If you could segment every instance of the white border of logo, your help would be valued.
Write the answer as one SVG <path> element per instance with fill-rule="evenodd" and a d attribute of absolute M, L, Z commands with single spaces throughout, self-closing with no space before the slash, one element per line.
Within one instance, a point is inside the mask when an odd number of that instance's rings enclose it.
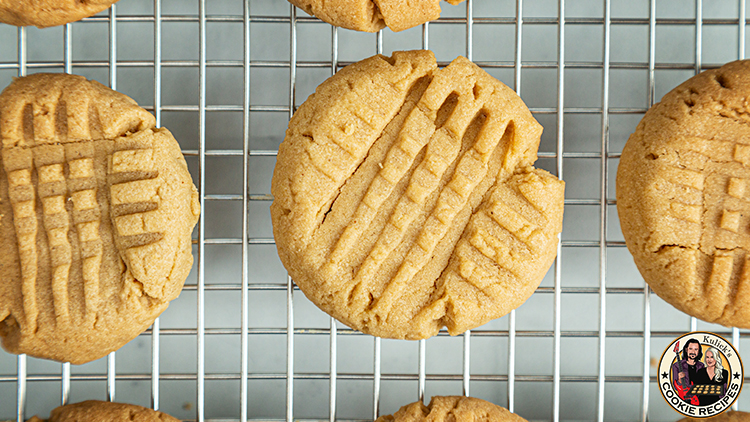
<path fill-rule="evenodd" d="M 660 391 L 663 397 L 672 408 L 683 415 L 695 418 L 706 418 L 718 415 L 728 409 L 738 398 L 742 388 L 744 377 L 744 372 L 741 359 L 735 348 L 721 336 L 708 332 L 696 331 L 684 335 L 672 341 L 662 355 L 659 364 L 657 377 Z M 724 368 L 730 373 L 726 393 L 717 402 L 707 405 L 693 405 L 680 397 L 672 380 L 671 367 L 675 359 L 675 348 L 679 348 L 680 360 L 684 344 L 691 339 L 696 339 L 702 346 L 707 345 L 717 348 L 724 356 L 729 363 L 728 368 Z"/>

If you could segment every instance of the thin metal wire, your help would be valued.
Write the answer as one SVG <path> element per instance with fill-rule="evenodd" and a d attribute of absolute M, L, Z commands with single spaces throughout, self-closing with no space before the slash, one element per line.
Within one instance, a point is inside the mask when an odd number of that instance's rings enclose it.
<path fill-rule="evenodd" d="M 425 22 L 422 26 L 422 49 L 426 49 L 425 50 L 429 49 L 429 22 Z"/>
<path fill-rule="evenodd" d="M 737 352 L 738 354 L 740 351 L 740 332 L 738 328 L 734 327 L 732 329 L 732 344 Z M 731 406 L 732 410 L 737 411 L 738 409 L 738 401 L 736 401 Z"/>
<path fill-rule="evenodd" d="M 336 418 L 337 381 L 337 333 L 336 320 L 332 317 L 330 318 L 329 355 L 329 371 L 330 375 L 329 384 L 329 422 L 334 422 Z"/>
<path fill-rule="evenodd" d="M 64 73 L 72 74 L 72 25 L 68 23 L 63 26 L 64 69 Z M 70 392 L 71 370 L 69 361 L 61 364 L 61 405 L 65 405 L 69 402 Z"/>
<path fill-rule="evenodd" d="M 205 66 L 219 68 L 243 68 L 243 60 L 207 60 Z M 288 68 L 288 61 L 254 60 L 250 62 L 251 68 Z M 648 66 L 647 62 L 629 61 L 611 62 L 610 69 L 639 69 L 646 70 Z M 655 65 L 656 70 L 694 70 L 694 63 L 678 63 L 662 62 Z M 569 61 L 565 64 L 567 69 L 602 69 L 602 63 L 589 61 Z M 525 61 L 522 67 L 528 69 L 557 69 L 557 61 Z M 117 66 L 124 68 L 139 68 L 152 67 L 154 63 L 150 60 L 119 60 Z M 483 68 L 513 69 L 515 61 L 474 61 Z M 161 64 L 165 67 L 175 68 L 198 67 L 198 60 L 166 60 Z M 64 69 L 64 61 L 33 61 L 27 63 L 27 68 L 55 68 Z M 76 67 L 85 68 L 108 68 L 109 64 L 108 60 L 88 60 L 75 62 Z M 330 65 L 330 61 L 298 61 L 297 68 L 326 68 Z M 242 111 L 242 105 L 218 105 L 207 109 L 214 111 Z M 273 111 L 286 112 L 286 106 L 257 105 L 259 111 Z M 18 62 L 0 62 L 0 69 L 18 69 Z M 724 63 L 704 63 L 702 69 L 717 68 Z M 194 105 L 175 106 L 173 107 L 188 107 L 177 111 L 195 111 L 198 107 Z M 340 61 L 340 66 L 344 66 L 354 63 L 349 61 Z M 554 108 L 548 108 L 548 113 L 554 114 Z M 443 67 L 447 62 L 438 62 Z M 573 110 L 584 109 L 588 108 L 574 108 Z M 168 22 L 167 18 L 162 21 Z"/>
<path fill-rule="evenodd" d="M 585 240 L 578 241 L 574 240 L 567 240 L 562 242 L 562 247 L 588 248 L 593 247 L 597 247 L 599 243 L 597 239 L 589 241 Z M 213 238 L 205 239 L 205 244 L 216 245 L 220 244 L 229 245 L 235 244 L 239 245 L 243 243 L 240 237 L 236 238 Z M 252 237 L 247 240 L 251 244 L 257 244 L 274 245 L 274 240 L 270 237 Z M 564 205 L 597 205 L 599 200 L 574 200 L 566 201 Z M 626 246 L 624 241 L 607 241 L 607 248 L 625 248 Z M 258 200 L 266 201 L 270 199 L 263 196 L 254 198 Z M 198 240 L 194 240 L 192 244 L 198 244 Z M 216 197 L 214 196 L 212 200 L 216 200 Z"/>
<path fill-rule="evenodd" d="M 243 206 L 242 231 L 242 269 L 241 294 L 240 371 L 240 421 L 245 422 L 248 418 L 248 401 L 249 397 L 248 384 L 249 360 L 249 341 L 248 337 L 249 323 L 249 264 L 248 260 L 249 232 L 249 199 L 250 155 L 251 117 L 250 108 L 252 103 L 251 98 L 251 75 L 250 66 L 251 54 L 250 21 L 251 12 L 250 0 L 243 0 L 243 17 L 244 70 L 243 123 L 243 176 L 242 199 Z"/>
<path fill-rule="evenodd" d="M 25 414 L 27 374 L 27 357 L 25 353 L 17 356 L 17 410 L 16 414 L 17 422 L 24 422 L 25 420 L 24 414 Z"/>
<path fill-rule="evenodd" d="M 116 357 L 115 352 L 110 352 L 107 357 L 107 401 L 114 402 L 116 398 Z"/>
<path fill-rule="evenodd" d="M 380 399 L 381 377 L 381 339 L 378 337 L 374 337 L 373 381 L 373 413 L 372 417 L 375 421 L 379 415 Z"/>
<path fill-rule="evenodd" d="M 198 244 L 197 317 L 197 360 L 196 416 L 197 422 L 205 421 L 205 289 L 205 229 L 206 209 L 205 205 L 206 181 L 206 153 L 206 59 L 206 0 L 199 0 L 199 137 L 199 197 L 202 211 L 199 219 Z"/>
<path fill-rule="evenodd" d="M 515 399 L 516 335 L 516 310 L 514 309 L 509 313 L 508 328 L 508 376 L 507 397 L 508 409 L 511 413 L 515 411 Z M 514 69 L 514 87 L 517 95 L 521 96 L 522 58 L 523 11 L 523 0 L 516 0 L 515 54 Z"/>
<path fill-rule="evenodd" d="M 651 336 L 652 334 L 650 329 L 651 323 L 650 300 L 651 291 L 648 285 L 645 285 L 644 290 L 644 320 L 643 343 L 643 360 L 642 389 L 642 405 L 641 420 L 644 422 L 648 421 L 649 399 L 650 367 L 650 350 Z"/>
<path fill-rule="evenodd" d="M 153 110 L 156 121 L 156 126 L 161 127 L 162 99 L 161 87 L 162 53 L 162 21 L 161 0 L 154 0 L 154 86 L 154 110 Z"/>
<path fill-rule="evenodd" d="M 695 73 L 697 74 L 701 72 L 702 64 L 702 28 L 703 24 L 702 17 L 702 0 L 696 0 L 695 5 Z"/>
<path fill-rule="evenodd" d="M 111 90 L 117 90 L 117 34 L 116 11 L 116 6 L 113 4 L 109 10 L 109 82 Z M 111 402 L 115 401 L 116 397 L 116 352 L 113 351 L 107 355 L 107 400 Z"/>
<path fill-rule="evenodd" d="M 738 60 L 743 60 L 745 57 L 745 44 L 746 22 L 744 18 L 746 14 L 746 0 L 739 0 L 738 25 Z M 732 343 L 737 352 L 740 353 L 740 330 L 735 327 L 732 330 Z M 732 410 L 737 411 L 739 402 L 735 401 L 732 406 Z"/>
<path fill-rule="evenodd" d="M 644 308 L 643 335 L 643 353 L 642 396 L 641 420 L 644 422 L 648 421 L 649 399 L 650 373 L 651 323 L 650 292 L 649 287 L 644 281 L 644 286 L 643 290 L 644 294 L 643 304 Z M 648 107 L 652 106 L 655 101 L 655 63 L 656 41 L 656 0 L 650 0 L 649 7 L 649 51 L 648 91 Z"/>
<path fill-rule="evenodd" d="M 465 396 L 470 396 L 471 368 L 471 331 L 467 330 L 463 336 L 463 373 L 462 394 Z"/>
<path fill-rule="evenodd" d="M 562 331 L 561 336 L 565 338 L 598 338 L 598 329 L 596 330 L 568 330 Z M 517 336 L 528 338 L 554 338 L 554 330 L 517 330 Z M 259 335 L 286 336 L 286 328 L 265 328 L 250 328 L 249 335 Z M 473 331 L 473 337 L 494 338 L 508 338 L 508 330 L 478 330 Z M 172 336 L 195 336 L 198 331 L 194 328 L 173 328 L 161 330 L 161 335 Z M 630 330 L 626 331 L 608 331 L 608 338 L 642 338 L 642 330 Z M 239 336 L 240 328 L 207 328 L 204 334 L 216 336 L 233 335 Z M 330 332 L 328 328 L 306 328 L 295 328 L 294 334 L 319 335 L 328 336 Z M 671 330 L 669 331 L 654 331 L 650 337 L 654 338 L 671 339 L 686 333 L 684 330 Z M 60 374 L 31 375 L 28 380 L 35 380 L 60 381 Z M 142 379 L 150 380 L 150 374 L 118 374 L 117 380 Z M 72 375 L 70 380 L 85 380 L 89 379 L 106 380 L 106 375 Z M 361 332 L 350 329 L 339 329 L 337 335 L 348 336 L 367 336 Z M 196 379 L 195 375 L 189 376 L 184 374 L 176 375 L 162 374 L 161 379 Z M 286 292 L 286 284 L 282 283 L 282 288 L 261 288 L 254 291 L 265 291 L 274 290 Z M 714 333 L 727 337 L 731 336 L 731 329 L 713 331 Z M 17 381 L 16 377 L 8 376 L 0 376 L 0 382 L 13 382 Z M 373 378 L 369 373 L 363 373 L 360 378 L 369 380 Z M 437 337 L 449 337 L 448 332 L 440 332 Z M 450 379 L 462 380 L 462 375 L 453 375 Z M 347 373 L 339 373 L 339 378 L 347 378 Z M 418 375 L 412 374 L 407 378 L 416 380 Z M 474 379 L 489 379 L 478 375 L 474 375 Z M 239 372 L 237 375 L 227 379 L 239 379 Z M 213 291 L 228 291 L 232 289 L 217 289 Z M 623 379 L 620 377 L 611 377 L 607 379 Z M 502 379 L 507 380 L 507 375 L 501 375 Z M 639 293 L 643 295 L 643 289 L 638 289 Z M 150 335 L 150 329 L 144 332 Z M 427 374 L 428 380 L 433 375 Z M 637 376 L 630 378 L 640 380 Z M 552 375 L 546 377 L 551 380 Z M 328 379 L 327 372 L 324 378 Z M 187 290 L 195 291 L 195 288 Z M 593 376 L 592 380 L 598 379 Z"/>
<path fill-rule="evenodd" d="M 286 291 L 286 283 L 253 283 L 247 288 L 252 291 L 266 291 L 271 290 Z M 563 287 L 561 290 L 563 294 L 599 294 L 599 287 Z M 210 284 L 205 287 L 205 291 L 240 291 L 242 286 L 235 284 Z M 609 294 L 643 294 L 643 289 L 634 287 L 630 288 L 618 288 L 608 287 L 606 291 Z M 161 330 L 162 334 L 172 334 L 195 333 L 197 329 L 185 329 L 181 328 Z M 472 331 L 475 336 L 494 335 L 498 333 L 504 333 L 508 331 L 476 329 Z M 239 328 L 218 328 L 205 330 L 208 333 L 239 333 Z M 554 287 L 538 287 L 534 294 L 554 294 Z M 328 334 L 330 329 L 320 329 L 306 328 L 307 332 Z M 197 291 L 197 284 L 186 284 L 182 290 L 186 291 Z M 337 332 L 341 334 L 354 334 L 360 332 L 349 329 L 344 329 Z M 562 333 L 586 333 L 589 331 L 569 330 L 563 330 Z M 275 329 L 252 329 L 261 332 L 273 333 Z M 731 335 L 731 329 L 725 332 L 714 330 L 716 334 Z M 519 336 L 525 332 L 545 332 L 533 330 L 518 331 Z M 668 333 L 679 334 L 684 331 L 664 331 L 660 333 Z M 437 336 L 450 336 L 445 332 L 439 332 Z M 143 333 L 150 334 L 152 329 L 148 329 Z M 608 331 L 609 335 L 618 331 Z M 613 247 L 609 242 L 607 248 Z M 294 289 L 299 290 L 295 285 Z M 598 330 L 592 332 L 599 333 Z"/>
<path fill-rule="evenodd" d="M 17 422 L 25 422 L 26 391 L 27 387 L 27 358 L 25 353 L 17 356 L 17 387 L 16 416 Z M 19 77 L 26 76 L 27 68 L 26 27 L 19 27 L 17 31 L 18 74 Z"/>
<path fill-rule="evenodd" d="M 470 370 L 471 366 L 471 331 L 467 330 L 463 335 L 463 379 L 462 390 L 464 396 L 470 396 L 470 388 L 471 374 Z M 466 56 L 468 60 L 473 60 L 473 0 L 466 0 Z"/>
<path fill-rule="evenodd" d="M 337 382 L 337 328 L 335 319 L 331 316 L 330 321 L 329 366 L 330 375 L 329 386 L 329 422 L 334 422 L 336 418 Z M 338 69 L 338 27 L 331 25 L 331 75 L 334 75 Z"/>
<path fill-rule="evenodd" d="M 610 24 L 611 16 L 611 5 L 610 0 L 604 0 L 604 31 L 603 54 L 602 103 L 601 142 L 600 185 L 600 210 L 599 245 L 599 336 L 598 377 L 597 408 L 597 421 L 603 422 L 605 413 L 605 380 L 606 338 L 606 306 L 607 302 L 606 291 L 607 261 L 607 221 L 608 207 L 607 202 L 608 168 L 609 114 L 610 56 L 611 28 Z"/>
<path fill-rule="evenodd" d="M 66 362 L 61 364 L 61 405 L 65 405 L 68 403 L 70 394 L 70 384 L 71 378 L 70 363 Z"/>
<path fill-rule="evenodd" d="M 113 4 L 109 10 L 109 74 L 110 88 L 116 91 L 117 83 L 117 33 L 116 10 L 116 5 Z"/>
<path fill-rule="evenodd" d="M 739 0 L 738 27 L 738 59 L 743 60 L 745 57 L 745 45 L 746 23 L 746 0 Z"/>
<path fill-rule="evenodd" d="M 702 0 L 695 0 L 695 44 L 694 71 L 697 76 L 702 70 L 702 28 L 703 24 L 702 13 Z M 697 317 L 690 317 L 690 332 L 697 330 Z"/>
<path fill-rule="evenodd" d="M 475 23 L 481 25 L 516 24 L 513 17 L 482 17 L 475 19 Z M 268 15 L 257 15 L 252 17 L 250 23 L 279 23 L 286 24 L 290 21 L 288 17 Z M 589 17 L 570 17 L 565 19 L 568 24 L 583 25 L 599 25 L 603 24 L 603 18 Z M 242 23 L 242 17 L 235 15 L 212 15 L 207 17 L 206 21 L 210 23 Z M 661 18 L 656 21 L 660 25 L 694 26 L 694 18 Z M 165 22 L 197 23 L 200 19 L 194 15 L 181 15 L 176 14 L 163 17 Z M 116 17 L 118 22 L 143 22 L 148 23 L 153 22 L 153 15 L 129 15 Z M 648 18 L 625 18 L 613 18 L 612 23 L 618 25 L 648 25 Z M 554 17 L 529 17 L 527 23 L 537 25 L 558 25 L 558 20 Z M 702 21 L 707 25 L 737 25 L 737 19 L 731 18 L 709 18 Z M 444 25 L 465 25 L 465 18 L 442 17 L 432 22 Z M 80 20 L 85 23 L 107 23 L 108 17 L 96 16 Z M 297 17 L 298 23 L 310 23 L 323 25 L 324 23 L 316 18 L 308 17 Z"/>
<path fill-rule="evenodd" d="M 556 422 L 560 421 L 560 364 L 561 358 L 560 354 L 561 344 L 561 292 L 562 270 L 562 248 L 561 235 L 558 235 L 557 255 L 554 266 L 554 329 L 553 352 L 553 410 L 552 420 Z M 565 52 L 565 0 L 559 0 L 558 7 L 558 58 L 557 103 L 557 140 L 556 145 L 557 155 L 556 166 L 558 179 L 563 179 L 563 157 L 562 153 L 564 149 L 563 141 L 564 137 L 564 96 Z"/>
<path fill-rule="evenodd" d="M 287 276 L 287 351 L 286 374 L 286 422 L 293 422 L 294 390 L 294 382 L 295 378 L 294 369 L 294 317 L 293 294 L 293 282 L 290 276 Z"/>
<path fill-rule="evenodd" d="M 161 83 L 162 47 L 161 41 L 162 37 L 162 31 L 161 0 L 154 0 L 154 107 L 155 123 L 157 127 L 161 127 L 161 108 L 162 104 Z M 151 340 L 151 407 L 155 410 L 159 410 L 160 406 L 160 318 L 157 317 L 152 325 Z"/>
<path fill-rule="evenodd" d="M 426 373 L 426 340 L 419 340 L 418 345 L 418 393 L 419 401 L 424 402 L 425 397 Z"/>
<path fill-rule="evenodd" d="M 373 418 L 374 420 L 378 418 L 380 409 L 381 374 L 381 339 L 378 337 L 374 337 L 374 353 L 373 360 L 374 358 L 373 371 Z M 381 30 L 376 33 L 376 50 L 377 54 L 382 54 L 383 48 L 383 31 Z M 420 367 L 422 360 L 420 357 Z M 420 343 L 420 348 L 422 347 Z M 422 398 L 420 394 L 420 399 Z"/>
<path fill-rule="evenodd" d="M 70 74 L 72 73 L 72 24 L 68 23 L 64 25 L 63 35 L 64 41 L 64 72 Z"/>
<path fill-rule="evenodd" d="M 466 3 L 466 56 L 468 60 L 473 60 L 473 26 L 474 22 L 473 15 L 473 0 L 467 0 Z"/>
<path fill-rule="evenodd" d="M 258 381 L 279 380 L 286 380 L 286 373 L 250 373 L 249 379 Z M 596 382 L 597 375 L 561 376 L 562 382 L 591 384 Z M 206 373 L 206 380 L 215 381 L 239 381 L 240 377 L 238 373 L 231 374 L 221 373 Z M 507 382 L 507 376 L 498 374 L 475 375 L 475 381 L 491 383 Z M 629 384 L 637 383 L 641 380 L 639 376 L 607 376 L 606 381 L 610 383 Z M 549 383 L 553 380 L 551 375 L 525 375 L 517 377 L 522 382 Z M 428 374 L 428 380 L 435 381 L 441 381 L 460 382 L 462 375 L 452 374 Z M 328 379 L 328 372 L 321 373 L 298 373 L 294 379 L 301 380 L 310 380 L 323 381 Z M 382 379 L 392 381 L 416 381 L 416 374 L 384 374 Z M 195 381 L 197 376 L 189 374 L 164 374 L 164 380 L 185 381 Z M 147 381 L 151 375 L 145 374 L 118 375 L 118 381 Z M 52 382 L 61 380 L 59 375 L 37 375 L 28 377 L 28 381 L 39 382 Z M 341 380 L 371 380 L 366 374 L 356 373 L 341 373 Z M 73 381 L 103 381 L 107 376 L 101 375 L 74 376 Z M 284 420 L 284 418 L 273 418 L 277 420 Z M 683 330 L 676 335 L 684 334 Z M 317 419 L 321 422 L 326 419 Z M 750 378 L 745 377 L 747 382 Z M 257 420 L 255 417 L 250 420 Z M 217 419 L 210 419 L 211 422 Z"/>
<path fill-rule="evenodd" d="M 426 340 L 422 339 L 418 341 L 418 381 L 417 385 L 418 389 L 418 400 L 424 402 L 425 398 L 426 380 Z M 423 48 L 426 49 L 429 42 L 429 31 L 428 23 L 423 25 L 423 36 L 422 40 Z M 377 53 L 382 55 L 383 47 L 383 39 L 382 30 L 377 33 L 376 43 Z M 467 39 L 467 47 L 468 45 L 468 37 Z M 378 417 L 376 413 L 374 417 Z M 379 398 L 377 400 L 379 403 Z"/>
<path fill-rule="evenodd" d="M 294 330 L 293 307 L 293 283 L 291 277 L 287 276 L 287 374 L 286 385 L 286 418 L 287 422 L 293 422 L 293 417 L 294 381 L 295 377 L 294 370 Z M 297 22 L 296 7 L 290 4 L 290 81 L 289 104 L 289 118 L 291 119 L 295 110 L 296 92 L 296 72 L 297 50 Z"/>

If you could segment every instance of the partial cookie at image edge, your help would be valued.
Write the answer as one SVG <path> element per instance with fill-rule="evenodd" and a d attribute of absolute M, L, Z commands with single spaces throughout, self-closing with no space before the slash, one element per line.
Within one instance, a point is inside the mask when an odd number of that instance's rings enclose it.
<path fill-rule="evenodd" d="M 358 31 L 369 32 L 376 32 L 386 27 L 396 32 L 408 29 L 439 18 L 441 10 L 440 0 L 425 0 L 409 3 L 402 0 L 356 0 L 352 1 L 336 0 L 288 0 L 293 4 L 307 13 L 335 26 Z M 465 0 L 444 0 L 451 4 L 456 5 Z"/>
<path fill-rule="evenodd" d="M 624 147 L 617 172 L 617 209 L 626 244 L 642 276 L 657 295 L 681 311 L 705 321 L 730 326 L 750 328 L 750 266 L 746 264 L 750 241 L 750 203 L 746 186 L 750 178 L 750 145 L 745 140 L 750 138 L 747 100 L 750 96 L 750 61 L 736 61 L 694 76 L 671 91 L 647 112 Z"/>
<path fill-rule="evenodd" d="M 108 8 L 119 0 L 90 0 L 85 2 L 77 0 L 48 0 L 34 1 L 0 0 L 0 22 L 16 26 L 33 26 L 44 28 L 62 25 L 80 20 L 94 15 Z"/>
<path fill-rule="evenodd" d="M 0 183 L 0 235 L 9 242 L 0 243 L 0 274 L 6 282 L 0 285 L 0 334 L 6 351 L 77 364 L 89 362 L 117 349 L 143 332 L 179 293 L 193 263 L 191 233 L 201 211 L 198 196 L 179 145 L 168 130 L 154 127 L 154 117 L 126 96 L 80 76 L 61 74 L 37 74 L 17 79 L 0 94 L 0 140 L 2 144 Z"/>
<path fill-rule="evenodd" d="M 432 422 L 467 421 L 478 420 L 498 422 L 525 422 L 527 420 L 502 407 L 481 399 L 462 396 L 433 396 L 426 407 L 421 400 L 404 406 L 392 415 L 381 416 L 374 422 L 419 422 L 428 421 Z"/>
<path fill-rule="evenodd" d="M 32 417 L 28 422 L 96 422 L 100 421 L 115 422 L 179 422 L 179 420 L 165 413 L 136 405 L 112 402 L 106 402 L 94 400 L 90 400 L 82 402 L 58 407 L 52 410 L 49 419 L 42 419 L 37 416 Z"/>

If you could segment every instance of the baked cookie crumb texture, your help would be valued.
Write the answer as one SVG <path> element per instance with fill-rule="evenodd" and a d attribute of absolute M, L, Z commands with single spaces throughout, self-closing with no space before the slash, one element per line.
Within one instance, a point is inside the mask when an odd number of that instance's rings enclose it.
<path fill-rule="evenodd" d="M 178 144 L 166 129 L 154 129 L 154 118 L 130 98 L 82 77 L 62 74 L 38 74 L 15 80 L 0 96 L 0 239 L 0 334 L 6 351 L 81 364 L 113 352 L 147 328 L 179 293 L 192 264 L 191 233 L 199 214 L 198 196 Z"/>
<path fill-rule="evenodd" d="M 702 73 L 681 84 L 648 111 L 623 149 L 617 176 L 617 206 L 623 233 L 628 247 L 643 277 L 660 297 L 680 310 L 705 321 L 731 326 L 750 328 L 750 195 L 750 61 L 737 61 Z"/>
<path fill-rule="evenodd" d="M 375 32 L 387 26 L 392 30 L 398 32 L 438 18 L 441 12 L 440 0 L 424 0 L 416 1 L 394 0 L 288 0 L 293 4 L 302 9 L 307 13 L 333 25 L 358 31 Z M 456 5 L 465 0 L 446 0 L 451 4 Z"/>
<path fill-rule="evenodd" d="M 708 418 L 687 418 L 681 419 L 677 422 L 703 422 L 707 421 L 714 422 L 750 422 L 750 413 L 738 411 L 728 411 L 716 416 Z"/>
<path fill-rule="evenodd" d="M 135 405 L 110 402 L 105 402 L 93 400 L 61 406 L 53 410 L 48 420 L 43 420 L 35 416 L 27 422 L 92 422 L 96 421 L 119 422 L 179 422 L 179 420 L 171 416 L 161 412 Z"/>
<path fill-rule="evenodd" d="M 499 317 L 521 305 L 535 290 L 554 259 L 562 222 L 564 183 L 545 171 L 533 168 L 542 128 L 514 92 L 463 57 L 439 71 L 431 51 L 395 52 L 393 57 L 376 56 L 347 67 L 322 84 L 295 113 L 279 152 L 272 182 L 273 203 L 271 209 L 274 233 L 280 258 L 302 291 L 319 307 L 352 328 L 380 337 L 418 339 L 434 336 L 445 325 L 453 336 Z"/>
<path fill-rule="evenodd" d="M 106 9 L 118 0 L 0 0 L 0 22 L 17 26 L 35 26 L 42 28 L 56 26 L 77 21 L 96 14 Z"/>
<path fill-rule="evenodd" d="M 426 406 L 420 401 L 402 407 L 394 414 L 379 417 L 375 422 L 420 422 L 424 421 L 437 422 L 464 421 L 522 422 L 526 420 L 502 407 L 481 399 L 459 396 L 436 396 L 431 399 L 430 403 Z"/>

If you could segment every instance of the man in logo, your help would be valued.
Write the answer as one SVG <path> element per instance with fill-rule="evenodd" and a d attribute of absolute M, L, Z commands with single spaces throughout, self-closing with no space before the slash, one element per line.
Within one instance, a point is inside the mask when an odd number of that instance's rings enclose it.
<path fill-rule="evenodd" d="M 695 405 L 699 405 L 698 397 L 688 392 L 697 378 L 697 372 L 706 366 L 700 361 L 703 354 L 701 349 L 701 345 L 697 339 L 691 338 L 685 343 L 682 352 L 682 358 L 673 364 L 671 368 L 673 383 L 678 394 L 685 402 Z"/>

